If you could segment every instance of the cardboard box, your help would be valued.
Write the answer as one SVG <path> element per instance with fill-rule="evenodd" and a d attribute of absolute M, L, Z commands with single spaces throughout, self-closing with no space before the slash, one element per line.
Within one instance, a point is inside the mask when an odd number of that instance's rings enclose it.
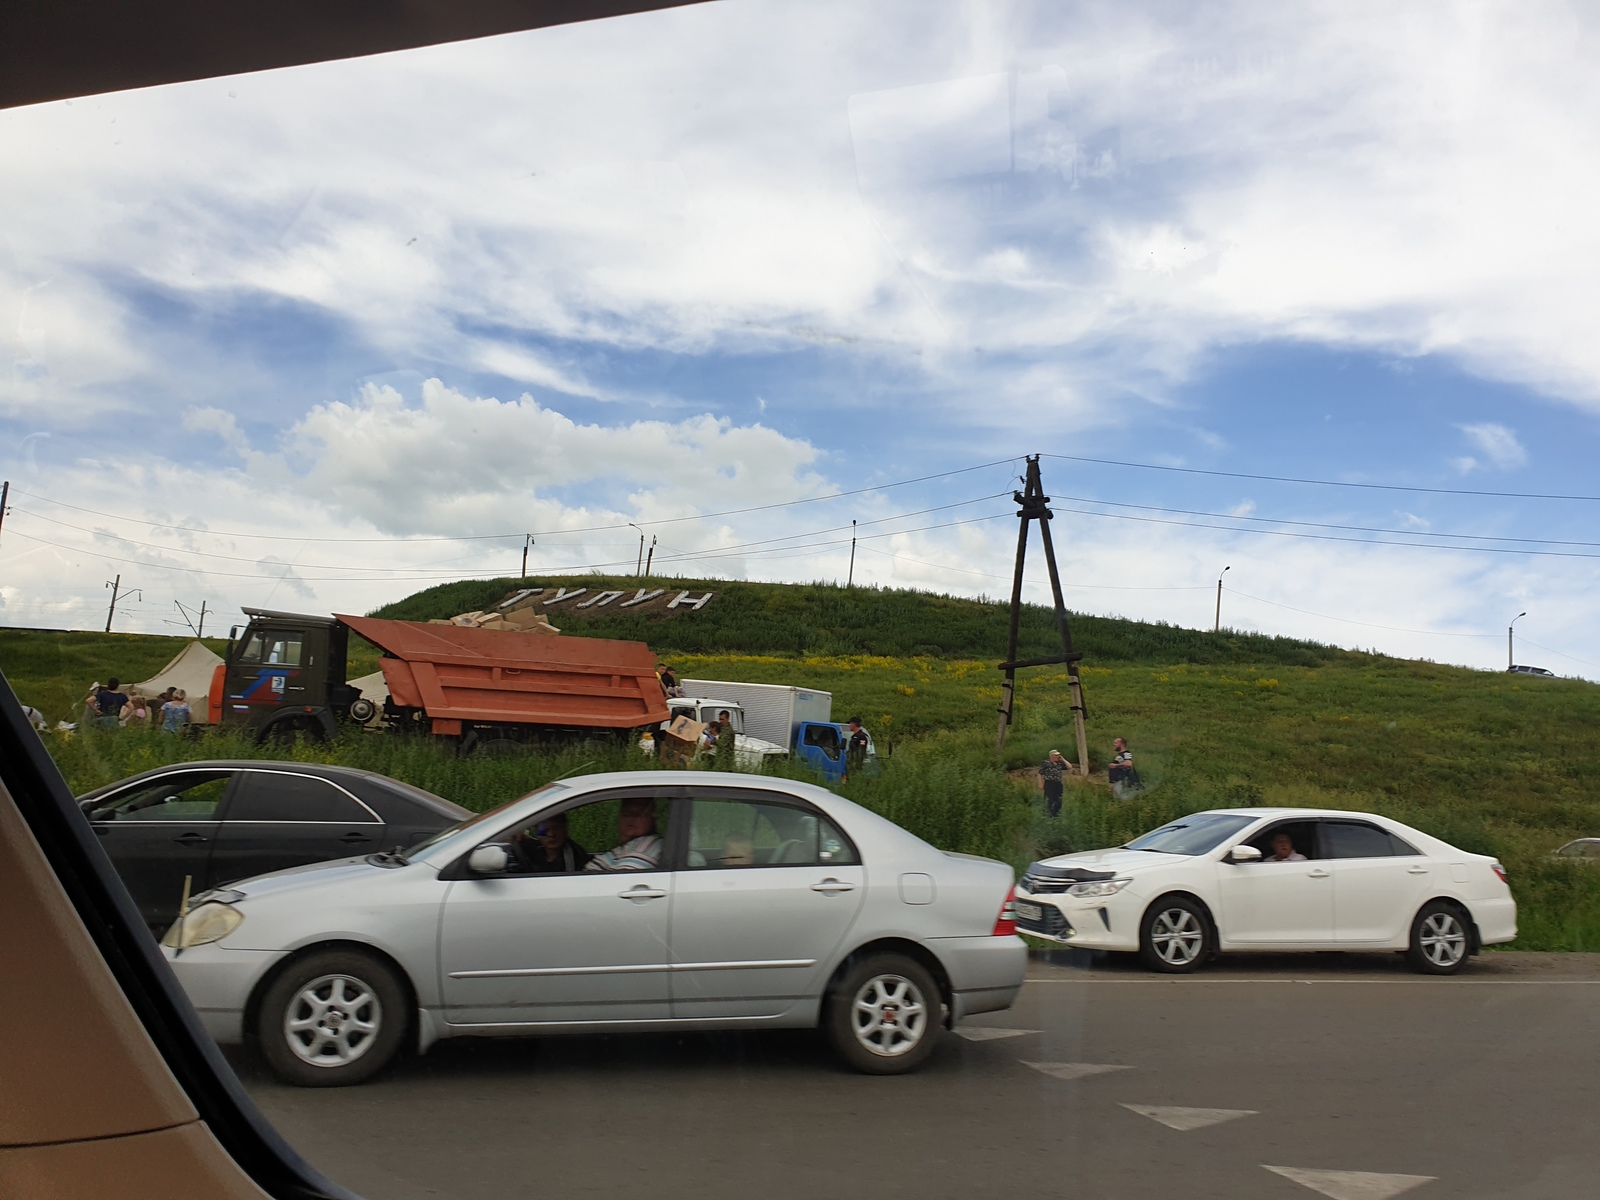
<path fill-rule="evenodd" d="M 664 732 L 668 736 L 698 745 L 699 741 L 707 727 L 704 723 L 698 722 L 687 716 L 679 716 L 671 721 Z"/>
<path fill-rule="evenodd" d="M 551 625 L 545 615 L 530 608 L 515 609 L 504 615 L 503 620 L 512 628 L 526 632 L 543 633 L 556 633 L 560 631 Z"/>

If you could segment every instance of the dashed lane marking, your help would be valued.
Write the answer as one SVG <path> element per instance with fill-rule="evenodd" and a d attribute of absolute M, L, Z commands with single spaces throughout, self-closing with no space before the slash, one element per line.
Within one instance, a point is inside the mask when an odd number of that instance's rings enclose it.
<path fill-rule="evenodd" d="M 1069 1062 L 1035 1062 L 1022 1060 L 1027 1065 L 1053 1078 L 1064 1081 L 1071 1081 L 1083 1078 L 1107 1073 L 1133 1069 L 1131 1066 L 1116 1064 L 1100 1064 Z"/>
<path fill-rule="evenodd" d="M 1334 1200 L 1385 1200 L 1438 1178 L 1430 1176 L 1296 1168 L 1261 1164 L 1264 1168 Z"/>
<path fill-rule="evenodd" d="M 991 1027 L 960 1027 L 954 1031 L 957 1035 L 974 1042 L 981 1042 L 1040 1033 L 1039 1030 Z"/>
<path fill-rule="evenodd" d="M 1178 1131 L 1188 1131 L 1215 1125 L 1249 1115 L 1257 1115 L 1258 1110 L 1238 1110 L 1173 1106 L 1155 1106 L 1123 1103 L 1122 1107 Z"/>

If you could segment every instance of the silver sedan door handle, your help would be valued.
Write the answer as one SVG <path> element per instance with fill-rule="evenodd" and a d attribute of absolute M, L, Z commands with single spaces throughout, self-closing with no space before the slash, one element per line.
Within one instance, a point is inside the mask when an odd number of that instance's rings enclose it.
<path fill-rule="evenodd" d="M 812 885 L 811 890 L 829 894 L 853 890 L 855 885 L 830 878 Z"/>
<path fill-rule="evenodd" d="M 1308 878 L 1324 878 L 1329 876 L 1330 872 L 1321 868 L 1308 871 Z"/>
<path fill-rule="evenodd" d="M 632 900 L 647 900 L 665 897 L 667 893 L 663 890 L 651 888 L 642 885 L 618 894 L 620 898 Z"/>

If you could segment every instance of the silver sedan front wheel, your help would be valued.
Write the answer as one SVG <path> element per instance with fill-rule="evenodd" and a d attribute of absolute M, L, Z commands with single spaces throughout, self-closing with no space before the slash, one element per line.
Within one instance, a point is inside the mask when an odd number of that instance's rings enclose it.
<path fill-rule="evenodd" d="M 385 1066 L 397 1053 L 410 1022 L 409 992 L 394 968 L 374 955 L 359 950 L 339 948 L 316 952 L 291 962 L 268 984 L 257 1010 L 257 1040 L 264 1058 L 282 1079 L 301 1086 L 340 1086 L 360 1082 Z"/>
<path fill-rule="evenodd" d="M 1210 954 L 1210 926 L 1207 916 L 1195 902 L 1181 896 L 1161 900 L 1147 911 L 1141 929 L 1141 956 L 1147 967 L 1167 973 L 1183 973 L 1195 970 Z"/>
<path fill-rule="evenodd" d="M 383 1022 L 383 1007 L 371 987 L 361 980 L 345 974 L 331 974 L 311 980 L 299 990 L 284 1012 L 283 1033 L 291 1051 L 304 1062 L 319 1067 L 338 1067 L 354 1062 L 371 1049 Z"/>

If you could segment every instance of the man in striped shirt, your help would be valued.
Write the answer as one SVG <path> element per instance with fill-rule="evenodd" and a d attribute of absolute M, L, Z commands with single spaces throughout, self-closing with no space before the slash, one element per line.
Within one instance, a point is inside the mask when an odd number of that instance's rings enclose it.
<path fill-rule="evenodd" d="M 659 868 L 665 842 L 658 833 L 655 800 L 650 798 L 630 798 L 621 801 L 618 819 L 618 846 L 593 856 L 583 870 L 594 872 L 613 872 L 651 870 Z"/>

